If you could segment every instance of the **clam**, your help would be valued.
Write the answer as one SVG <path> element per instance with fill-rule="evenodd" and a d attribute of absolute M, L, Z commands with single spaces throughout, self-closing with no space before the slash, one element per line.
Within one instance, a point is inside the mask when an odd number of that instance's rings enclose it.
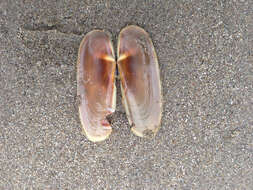
<path fill-rule="evenodd" d="M 101 141 L 105 140 L 111 133 L 112 129 L 108 120 L 107 121 L 107 117 L 115 111 L 116 99 L 115 75 L 116 65 L 114 53 L 112 44 L 110 36 L 106 32 L 99 30 L 95 30 L 90 32 L 85 36 L 80 45 L 79 49 L 77 65 L 77 94 L 79 101 L 78 102 L 80 120 L 86 136 L 90 140 L 94 142 Z"/>
<path fill-rule="evenodd" d="M 158 62 L 155 50 L 152 42 L 148 34 L 142 28 L 135 26 L 127 26 L 119 34 L 117 54 L 118 58 L 117 63 L 120 75 L 122 96 L 123 102 L 129 122 L 132 127 L 132 130 L 134 134 L 141 137 L 146 136 L 155 135 L 159 129 L 161 120 L 162 110 L 162 100 L 160 79 Z"/>

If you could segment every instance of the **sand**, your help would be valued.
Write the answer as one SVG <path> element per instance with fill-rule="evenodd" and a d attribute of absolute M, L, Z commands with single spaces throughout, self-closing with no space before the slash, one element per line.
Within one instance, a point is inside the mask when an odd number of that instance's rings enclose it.
<path fill-rule="evenodd" d="M 171 1 L 165 0 L 157 1 L 127 0 L 100 1 L 92 0 L 84 1 L 74 0 L 70 1 L 14 0 L 0 0 L 0 189 L 8 190 L 19 189 L 116 189 L 125 190 L 206 189 L 252 189 L 253 185 L 253 37 L 253 4 L 251 0 L 222 1 L 218 0 L 208 1 L 193 0 L 189 1 Z M 164 100 L 162 126 L 156 137 L 152 139 L 142 139 L 132 134 L 121 101 L 121 95 L 119 89 L 117 95 L 117 110 L 112 119 L 113 132 L 109 139 L 100 143 L 92 143 L 83 135 L 78 115 L 76 92 L 76 63 L 79 44 L 86 33 L 94 29 L 103 29 L 111 33 L 116 48 L 117 37 L 121 29 L 129 24 L 135 24 L 145 29 L 151 36 L 158 56 L 162 83 Z"/>

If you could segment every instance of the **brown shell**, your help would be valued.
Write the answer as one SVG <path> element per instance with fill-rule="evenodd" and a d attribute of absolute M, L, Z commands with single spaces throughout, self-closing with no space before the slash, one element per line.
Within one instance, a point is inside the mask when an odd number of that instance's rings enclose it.
<path fill-rule="evenodd" d="M 116 65 L 114 53 L 112 45 L 111 40 L 108 34 L 103 31 L 95 30 L 90 32 L 85 36 L 80 45 L 78 56 L 77 69 L 77 93 L 79 100 L 79 113 L 82 126 L 86 135 L 88 139 L 94 142 L 105 140 L 110 134 L 112 130 L 110 124 L 107 120 L 107 116 L 115 111 L 116 99 L 115 95 L 116 90 L 114 80 L 115 82 L 115 73 Z"/>
<path fill-rule="evenodd" d="M 118 43 L 118 59 L 117 63 L 120 75 L 121 83 L 121 87 L 123 99 L 123 103 L 125 107 L 130 125 L 132 125 L 132 131 L 137 135 L 141 137 L 152 134 L 156 134 L 160 126 L 162 110 L 162 103 L 161 88 L 158 63 L 156 53 L 150 37 L 142 28 L 135 26 L 128 26 L 120 32 Z"/>

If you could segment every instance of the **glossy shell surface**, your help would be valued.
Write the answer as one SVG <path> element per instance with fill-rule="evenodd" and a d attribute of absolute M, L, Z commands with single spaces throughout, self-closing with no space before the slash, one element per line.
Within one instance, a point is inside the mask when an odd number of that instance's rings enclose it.
<path fill-rule="evenodd" d="M 109 35 L 103 31 L 95 30 L 90 32 L 85 36 L 80 45 L 79 49 L 77 65 L 77 93 L 79 105 L 79 114 L 82 126 L 86 135 L 88 139 L 94 142 L 105 140 L 110 134 L 112 130 L 111 126 L 106 117 L 111 114 L 115 111 L 116 98 L 115 95 L 116 90 L 114 82 L 116 65 L 112 44 Z"/>
<path fill-rule="evenodd" d="M 137 135 L 142 137 L 156 134 L 160 126 L 162 110 L 162 103 L 161 88 L 158 62 L 155 50 L 152 42 L 149 36 L 142 28 L 135 26 L 128 26 L 120 32 L 118 43 L 118 51 L 117 49 L 118 59 L 117 63 L 120 75 L 123 103 L 125 107 L 130 125 L 132 125 L 132 131 Z"/>

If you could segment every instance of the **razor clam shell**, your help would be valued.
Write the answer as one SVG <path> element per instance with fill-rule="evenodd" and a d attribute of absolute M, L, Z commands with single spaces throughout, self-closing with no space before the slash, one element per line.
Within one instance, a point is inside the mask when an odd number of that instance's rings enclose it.
<path fill-rule="evenodd" d="M 114 53 L 112 45 L 111 40 L 108 34 L 103 31 L 95 30 L 90 32 L 85 36 L 80 45 L 79 49 L 77 65 L 77 95 L 79 99 L 79 114 L 83 130 L 88 139 L 94 142 L 101 141 L 105 140 L 111 133 L 112 129 L 106 117 L 111 114 L 115 111 L 116 100 L 115 73 L 116 65 Z"/>
<path fill-rule="evenodd" d="M 160 127 L 162 111 L 162 100 L 160 78 L 158 62 L 155 50 L 152 42 L 148 34 L 142 28 L 135 26 L 128 26 L 120 32 L 118 43 L 118 49 L 117 51 L 118 59 L 117 63 L 121 81 L 121 88 L 123 101 L 129 122 L 132 127 L 132 131 L 137 135 L 142 137 L 156 134 Z"/>

